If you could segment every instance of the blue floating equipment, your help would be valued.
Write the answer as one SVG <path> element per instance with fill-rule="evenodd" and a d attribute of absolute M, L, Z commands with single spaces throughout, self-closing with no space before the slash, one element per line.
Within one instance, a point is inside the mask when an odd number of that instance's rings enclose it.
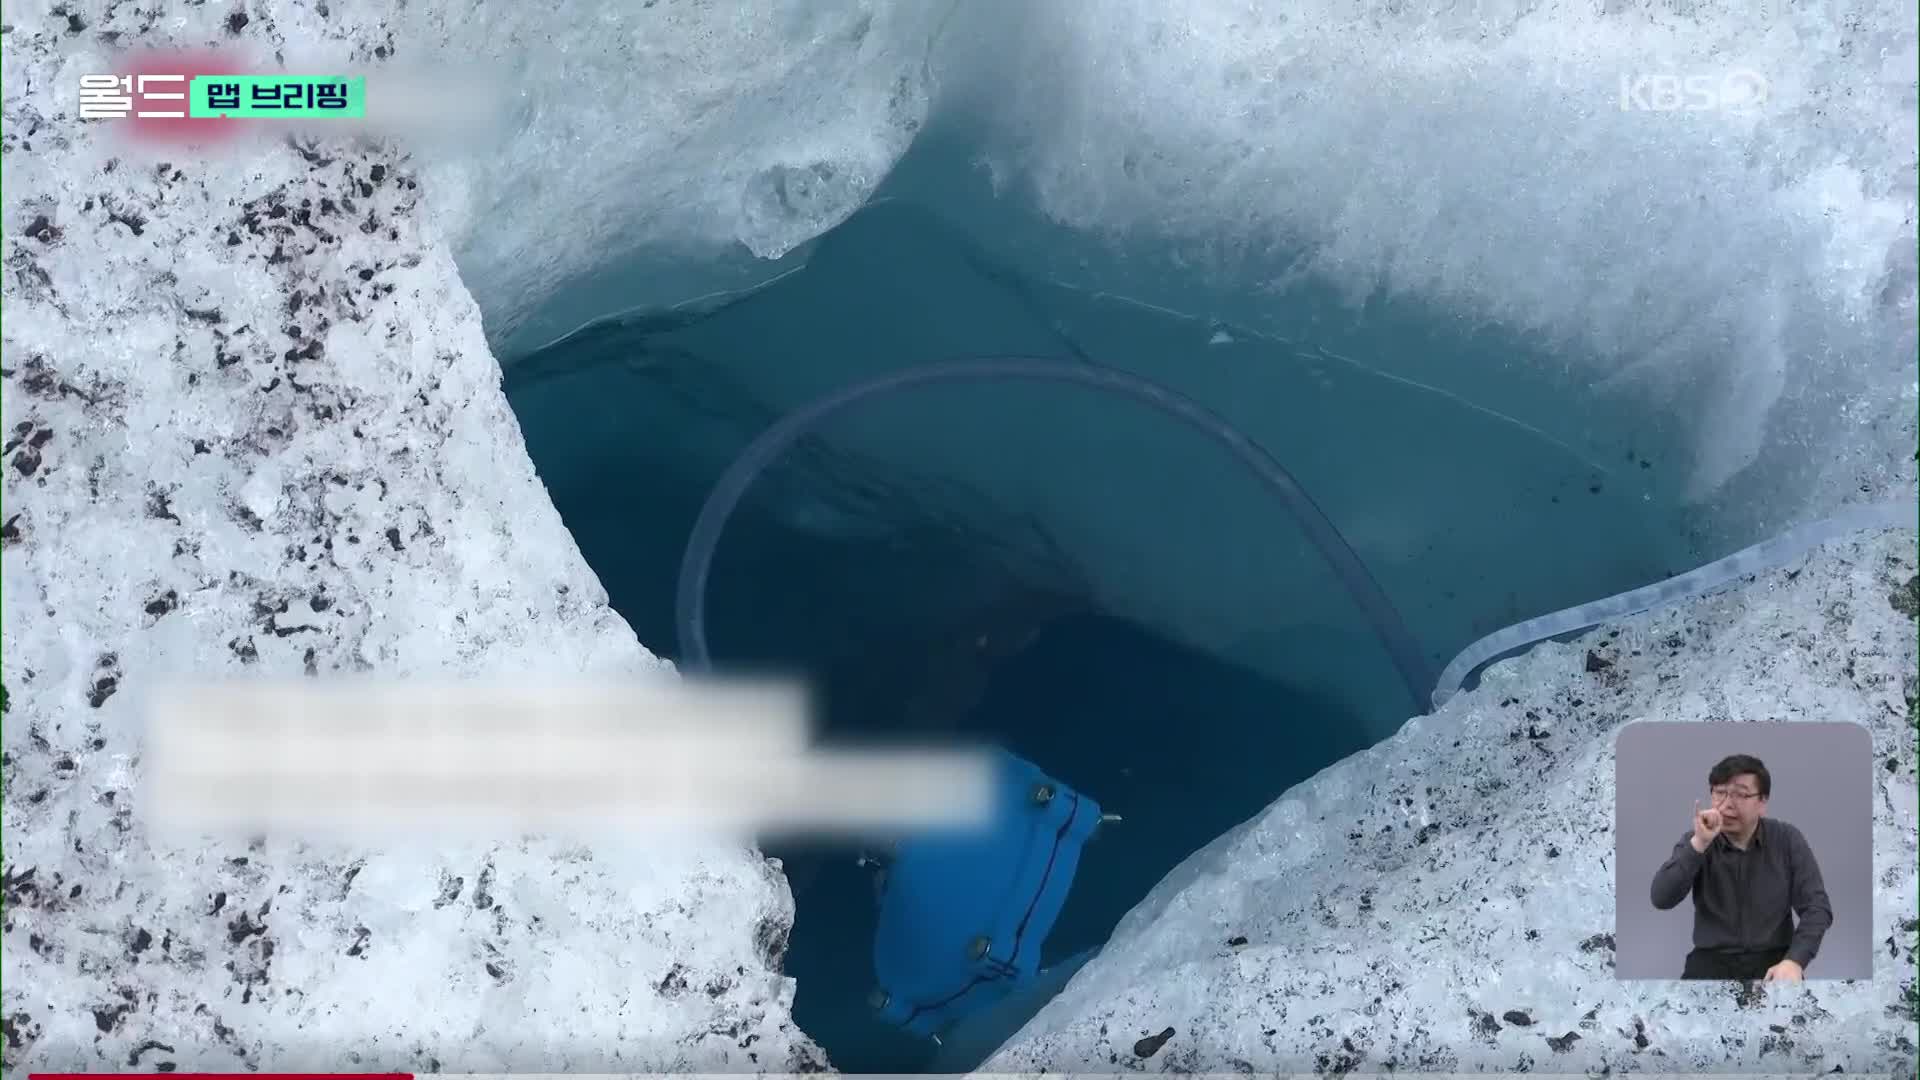
<path fill-rule="evenodd" d="M 990 1008 L 969 1014 L 940 1037 L 940 1046 L 924 1071 L 934 1075 L 960 1075 L 974 1072 L 1036 1016 L 1100 950 L 1096 948 L 1086 950 L 1040 971 L 1036 979 L 1022 985 Z"/>
<path fill-rule="evenodd" d="M 883 1019 L 915 1035 L 935 1037 L 966 1018 L 991 1008 L 1034 981 L 1039 974 L 1042 946 L 1066 902 L 1084 845 L 1102 822 L 1102 812 L 1096 801 L 1065 786 L 1022 759 L 1000 750 L 994 817 L 981 829 L 932 833 L 899 840 L 885 868 L 874 945 L 876 988 L 871 1003 Z"/>

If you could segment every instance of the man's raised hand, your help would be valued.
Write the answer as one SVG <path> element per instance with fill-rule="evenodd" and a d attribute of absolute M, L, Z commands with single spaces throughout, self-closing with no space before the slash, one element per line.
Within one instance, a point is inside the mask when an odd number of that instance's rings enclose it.
<path fill-rule="evenodd" d="M 1697 800 L 1694 805 L 1693 834 L 1689 841 L 1695 851 L 1703 853 L 1720 833 L 1723 827 L 1722 817 L 1719 811 L 1710 807 L 1703 810 Z"/>

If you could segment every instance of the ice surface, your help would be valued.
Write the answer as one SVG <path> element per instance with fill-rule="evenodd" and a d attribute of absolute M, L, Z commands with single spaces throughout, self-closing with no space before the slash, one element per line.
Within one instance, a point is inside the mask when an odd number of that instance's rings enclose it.
<path fill-rule="evenodd" d="M 1229 286 L 1252 275 L 1277 287 L 1308 277 L 1338 282 L 1355 300 L 1382 293 L 1423 299 L 1467 319 L 1493 319 L 1538 335 L 1586 381 L 1706 410 L 1693 465 L 1694 495 L 1704 500 L 1757 460 L 1775 489 L 1814 444 L 1824 447 L 1819 471 L 1796 479 L 1796 495 L 1851 490 L 1858 475 L 1898 463 L 1867 419 L 1896 426 L 1910 448 L 1913 417 L 1899 402 L 1913 380 L 1916 4 L 1911 0 L 1821 6 L 1575 2 L 1179 4 L 1134 0 L 1096 6 L 1052 0 L 1000 9 L 1019 33 L 975 38 L 994 89 L 977 96 L 999 115 L 987 166 L 1008 194 L 1033 199 L 1057 220 L 1115 239 L 1131 257 L 1175 245 L 1179 270 Z M 1621 80 L 1660 75 L 1721 77 L 1745 71 L 1762 75 L 1770 95 L 1760 110 L 1623 110 Z M 1422 374 L 1417 354 L 1401 373 Z"/>
<path fill-rule="evenodd" d="M 1480 686 L 1374 748 L 1330 767 L 1177 868 L 1121 924 L 1109 944 L 983 1071 L 1145 1069 L 1207 1072 L 1424 1070 L 1862 1072 L 1912 1075 L 1920 1057 L 1912 1038 L 1916 946 L 1916 814 L 1914 533 L 1905 529 L 1834 545 L 1739 591 L 1652 614 L 1491 667 Z M 1613 976 L 1613 734 L 1625 723 L 1641 719 L 1712 722 L 1854 721 L 1872 732 L 1875 758 L 1875 980 L 1809 983 L 1747 993 L 1738 985 L 1616 981 Z M 1175 1034 L 1147 1060 L 1135 1041 L 1171 1028 Z"/>
<path fill-rule="evenodd" d="M 79 73 L 108 70 L 102 34 L 197 43 L 227 40 L 228 5 L 179 8 L 163 22 L 131 4 L 10 7 L 6 47 L 5 591 L 5 1071 L 155 1069 L 615 1070 L 796 1068 L 819 1057 L 788 1019 L 793 986 L 778 973 L 792 902 L 778 875 L 749 850 L 526 841 L 389 852 L 292 849 L 283 843 L 156 851 L 133 811 L 141 745 L 133 721 L 142 689 L 186 673 L 632 673 L 656 664 L 614 614 L 534 476 L 445 233 L 426 211 L 417 163 L 390 147 L 252 145 L 237 156 L 137 156 L 73 117 Z M 255 44 L 349 39 L 357 56 L 385 38 L 377 22 L 338 2 L 256 16 L 242 31 Z"/>
<path fill-rule="evenodd" d="M 461 5 L 351 5 L 369 25 L 375 22 L 412 54 L 481 64 L 509 90 L 503 130 L 495 140 L 444 162 L 431 176 L 445 195 L 462 191 L 457 255 L 492 335 L 504 335 L 555 289 L 640 249 L 665 262 L 716 259 L 737 251 L 774 259 L 845 219 L 871 194 L 924 120 L 929 92 L 925 53 L 949 3 L 891 4 L 860 0 L 782 0 L 774 4 L 585 2 L 565 5 L 491 4 L 482 19 L 465 17 Z"/>
<path fill-rule="evenodd" d="M 634 285 L 617 307 L 676 300 L 746 279 L 683 268 L 787 256 L 854 211 L 934 115 L 972 109 L 990 116 L 979 162 L 1048 216 L 1146 251 L 1177 247 L 1176 270 L 1237 293 L 1309 278 L 1337 283 L 1354 299 L 1387 292 L 1539 335 L 1591 382 L 1665 403 L 1697 429 L 1692 491 L 1699 500 L 1755 498 L 1725 487 L 1756 463 L 1772 491 L 1813 498 L 1907 468 L 1884 444 L 1911 442 L 1912 417 L 1895 406 L 1912 382 L 1916 281 L 1916 0 L 1868 0 L 1846 6 L 1607 4 L 1486 0 L 1455 4 L 1162 4 L 1147 0 L 883 4 L 867 0 L 782 0 L 747 10 L 716 2 L 492 4 L 481 19 L 435 2 L 388 9 L 352 0 L 332 5 L 311 34 L 282 32 L 270 18 L 243 37 L 317 56 L 480 73 L 499 91 L 498 127 L 463 153 L 439 155 L 427 172 L 468 285 L 500 343 L 557 291 L 592 293 L 589 276 L 618 264 Z M 1743 74 L 1766 81 L 1763 108 L 1657 111 L 1622 107 L 1622 79 Z"/>

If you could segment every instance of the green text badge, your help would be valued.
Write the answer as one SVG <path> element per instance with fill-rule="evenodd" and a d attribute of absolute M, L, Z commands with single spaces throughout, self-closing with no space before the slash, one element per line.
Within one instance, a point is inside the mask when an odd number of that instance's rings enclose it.
<path fill-rule="evenodd" d="M 363 118 L 365 113 L 365 76 L 196 76 L 190 83 L 189 117 L 197 118 L 233 117 L 258 118 Z"/>

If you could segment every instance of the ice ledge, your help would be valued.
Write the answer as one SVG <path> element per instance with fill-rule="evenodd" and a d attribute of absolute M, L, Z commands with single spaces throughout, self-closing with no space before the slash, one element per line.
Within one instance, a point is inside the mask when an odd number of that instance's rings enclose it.
<path fill-rule="evenodd" d="M 134 812 L 136 698 L 159 676 L 188 673 L 631 671 L 656 663 L 612 612 L 533 473 L 470 299 L 423 202 L 414 162 L 386 147 L 267 145 L 225 158 L 122 156 L 101 130 L 73 119 L 74 93 L 102 14 L 17 13 L 7 30 L 4 451 L 5 819 L 4 1059 L 6 1071 L 127 1069 L 714 1070 L 817 1069 L 821 1055 L 790 1023 L 791 982 L 778 973 L 792 906 L 780 879 L 748 850 L 570 849 L 542 841 L 382 854 L 234 848 L 155 851 Z M 227 10 L 193 10 L 210 41 Z"/>
<path fill-rule="evenodd" d="M 1329 768 L 1181 866 L 1123 922 L 1109 946 L 983 1071 L 1377 1072 L 1513 1070 L 1603 1075 L 1608 1071 L 1915 1072 L 1916 822 L 1914 534 L 1905 530 L 1831 545 L 1788 570 L 1765 575 L 1741 591 L 1633 619 L 1570 645 L 1551 645 L 1490 669 L 1482 686 L 1367 752 Z M 1876 747 L 1874 980 L 1759 989 L 1615 981 L 1613 974 L 1613 735 L 1622 724 L 1643 719 L 1737 722 L 1852 720 L 1868 727 Z"/>

